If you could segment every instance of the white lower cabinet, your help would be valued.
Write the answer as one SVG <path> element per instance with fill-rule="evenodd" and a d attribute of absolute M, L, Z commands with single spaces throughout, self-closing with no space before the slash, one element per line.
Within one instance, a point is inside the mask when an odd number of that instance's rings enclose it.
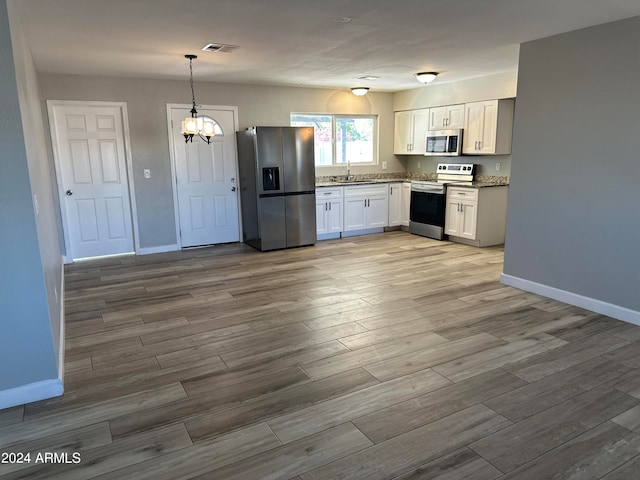
<path fill-rule="evenodd" d="M 398 226 L 402 225 L 403 219 L 403 184 L 399 182 L 397 183 L 389 183 L 389 213 L 388 226 Z"/>
<path fill-rule="evenodd" d="M 411 182 L 404 182 L 402 185 L 402 204 L 401 221 L 401 225 L 407 227 L 409 226 L 410 216 L 411 190 Z"/>
<path fill-rule="evenodd" d="M 344 187 L 344 232 L 363 230 L 377 228 L 381 228 L 388 226 L 389 210 L 389 203 L 388 184 L 376 184 L 372 185 L 350 186 Z"/>
<path fill-rule="evenodd" d="M 320 187 L 316 189 L 316 213 L 317 235 L 317 239 L 333 238 L 337 238 L 343 230 L 343 187 Z"/>
<path fill-rule="evenodd" d="M 450 187 L 447 190 L 445 229 L 445 234 L 449 236 L 449 240 L 480 247 L 503 244 L 505 237 L 508 186 L 497 186 L 496 187 L 474 188 Z"/>

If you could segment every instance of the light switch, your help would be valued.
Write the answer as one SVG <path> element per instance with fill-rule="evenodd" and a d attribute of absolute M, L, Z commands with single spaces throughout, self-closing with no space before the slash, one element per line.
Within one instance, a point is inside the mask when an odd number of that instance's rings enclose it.
<path fill-rule="evenodd" d="M 385 170 L 387 169 L 387 161 L 383 161 L 382 164 L 382 169 Z"/>
<path fill-rule="evenodd" d="M 495 167 L 496 171 L 499 171 L 501 168 L 501 164 L 500 162 L 496 162 Z"/>
<path fill-rule="evenodd" d="M 151 169 L 145 169 L 144 168 L 143 173 L 145 179 L 149 179 L 151 177 L 150 170 Z"/>

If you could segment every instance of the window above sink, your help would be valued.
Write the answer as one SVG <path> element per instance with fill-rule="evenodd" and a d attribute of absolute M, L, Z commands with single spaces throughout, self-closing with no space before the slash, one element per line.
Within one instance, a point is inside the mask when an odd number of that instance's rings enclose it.
<path fill-rule="evenodd" d="M 315 167 L 329 167 L 353 165 L 376 165 L 378 161 L 377 115 L 342 115 L 324 114 L 290 113 L 290 126 L 314 126 Z"/>

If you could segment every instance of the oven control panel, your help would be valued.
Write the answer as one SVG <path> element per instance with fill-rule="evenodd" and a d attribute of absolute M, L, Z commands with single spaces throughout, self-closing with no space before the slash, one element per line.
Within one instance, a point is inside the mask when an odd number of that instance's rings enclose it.
<path fill-rule="evenodd" d="M 475 164 L 458 164 L 440 163 L 437 167 L 437 174 L 443 173 L 451 175 L 474 175 L 475 171 Z"/>

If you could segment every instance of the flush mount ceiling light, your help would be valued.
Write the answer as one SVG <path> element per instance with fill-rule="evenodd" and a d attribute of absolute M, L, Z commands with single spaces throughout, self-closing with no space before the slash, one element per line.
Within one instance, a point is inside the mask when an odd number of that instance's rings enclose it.
<path fill-rule="evenodd" d="M 353 87 L 355 88 L 351 88 L 352 93 L 357 96 L 363 96 L 367 94 L 369 90 L 369 88 L 367 87 Z"/>
<path fill-rule="evenodd" d="M 424 84 L 428 84 L 432 82 L 437 77 L 438 73 L 436 72 L 420 72 L 415 74 L 416 79 L 420 82 Z"/>
<path fill-rule="evenodd" d="M 185 142 L 193 142 L 194 135 L 198 135 L 203 140 L 210 144 L 211 137 L 214 136 L 215 124 L 213 121 L 199 117 L 196 107 L 196 103 L 194 89 L 192 61 L 198 57 L 194 55 L 186 54 L 185 58 L 189 59 L 190 77 L 190 84 L 192 96 L 192 103 L 191 116 L 184 119 L 181 124 L 181 132 L 185 138 Z"/>

